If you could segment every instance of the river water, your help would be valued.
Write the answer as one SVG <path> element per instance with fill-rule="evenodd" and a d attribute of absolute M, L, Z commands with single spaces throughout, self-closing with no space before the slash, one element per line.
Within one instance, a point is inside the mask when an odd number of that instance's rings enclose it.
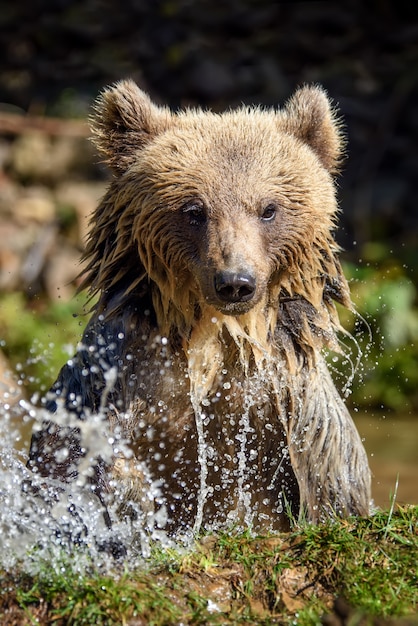
<path fill-rule="evenodd" d="M 418 415 L 401 415 L 393 414 L 389 416 L 368 414 L 354 415 L 356 425 L 364 441 L 373 475 L 372 490 L 374 500 L 376 505 L 385 509 L 389 507 L 391 498 L 396 490 L 396 503 L 401 504 L 418 504 Z"/>

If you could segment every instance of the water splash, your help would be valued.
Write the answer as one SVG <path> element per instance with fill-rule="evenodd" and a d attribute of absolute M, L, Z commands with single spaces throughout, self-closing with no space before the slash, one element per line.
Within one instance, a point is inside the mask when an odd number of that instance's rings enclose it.
<path fill-rule="evenodd" d="M 338 354 L 334 354 L 328 358 L 328 367 L 332 373 L 336 382 L 341 380 L 340 391 L 343 397 L 347 398 L 350 396 L 355 377 L 358 376 L 361 383 L 364 365 L 371 350 L 373 345 L 373 336 L 371 327 L 368 321 L 355 308 L 351 311 L 355 318 L 354 327 L 361 326 L 362 332 L 357 331 L 356 334 L 348 332 L 343 332 L 337 337 L 338 345 L 340 349 Z M 326 350 L 326 354 L 330 351 Z"/>
<path fill-rule="evenodd" d="M 161 511 L 153 517 L 141 511 L 134 527 L 131 519 L 118 515 L 118 502 L 116 496 L 114 503 L 109 505 L 112 519 L 112 528 L 108 528 L 98 499 L 88 486 L 94 459 L 100 456 L 105 461 L 110 461 L 123 451 L 125 458 L 130 457 L 123 438 L 109 434 L 104 403 L 116 380 L 116 372 L 110 369 L 106 374 L 106 390 L 100 411 L 82 422 L 63 408 L 59 401 L 53 420 L 60 426 L 80 429 L 82 442 L 90 451 L 79 463 L 77 479 L 69 485 L 50 477 L 46 478 L 34 473 L 26 467 L 29 443 L 27 438 L 32 429 L 41 428 L 44 421 L 52 418 L 51 414 L 43 408 L 23 399 L 19 400 L 4 390 L 0 402 L 0 565 L 9 570 L 18 564 L 22 570 L 34 572 L 41 562 L 58 563 L 64 553 L 71 554 L 76 548 L 77 556 L 75 567 L 81 571 L 92 566 L 109 571 L 115 568 L 115 558 L 121 556 L 134 567 L 150 554 L 150 541 L 157 540 L 164 545 L 174 545 L 160 529 L 164 522 L 161 518 Z M 153 501 L 158 498 L 158 487 L 149 480 L 148 500 Z M 26 439 L 22 441 L 22 429 L 26 424 L 30 427 Z M 58 453 L 64 455 L 67 450 L 63 449 Z"/>
<path fill-rule="evenodd" d="M 198 439 L 198 461 L 200 468 L 200 487 L 197 502 L 197 509 L 193 529 L 193 533 L 197 534 L 201 530 L 203 519 L 204 506 L 210 489 L 207 483 L 208 474 L 207 453 L 207 449 L 206 436 L 204 426 L 205 415 L 199 402 L 193 397 L 192 399 L 192 403 L 195 415 L 195 420 Z"/>
<path fill-rule="evenodd" d="M 215 427 L 211 404 L 224 399 L 228 404 L 233 380 L 226 369 L 221 371 L 218 392 L 210 399 L 203 393 L 190 393 L 195 422 L 199 471 L 195 515 L 190 527 L 172 538 L 165 529 L 169 515 L 158 476 L 151 476 L 146 464 L 133 459 L 129 443 L 129 412 L 117 416 L 117 427 L 110 427 L 106 406 L 117 379 L 117 370 L 111 367 L 104 373 L 105 387 L 98 412 L 81 421 L 66 411 L 60 401 L 53 419 L 60 426 L 79 429 L 82 444 L 89 452 L 80 460 L 77 479 L 68 486 L 55 479 L 37 476 L 26 468 L 26 452 L 16 449 L 16 441 L 21 435 L 15 421 L 31 421 L 39 428 L 52 415 L 32 402 L 22 401 L 13 408 L 9 402 L 0 407 L 0 548 L 2 566 L 9 567 L 23 559 L 27 568 L 33 567 L 33 553 L 57 560 L 63 551 L 70 551 L 76 546 L 84 550 L 99 568 L 114 568 L 114 559 L 109 553 L 118 556 L 118 545 L 122 546 L 121 556 L 133 565 L 149 555 L 152 541 L 157 540 L 163 545 L 190 545 L 193 538 L 203 527 L 206 506 L 216 507 L 216 481 L 219 477 L 220 489 L 231 493 L 229 512 L 222 511 L 207 530 L 233 525 L 237 528 L 251 528 L 255 518 L 268 520 L 271 512 L 282 515 L 287 493 L 279 487 L 289 482 L 290 456 L 285 440 L 274 452 L 274 458 L 257 458 L 270 434 L 277 442 L 279 431 L 284 432 L 287 416 L 272 411 L 267 417 L 263 408 L 276 396 L 276 409 L 280 406 L 283 391 L 292 386 L 292 381 L 284 375 L 286 365 L 266 357 L 261 368 L 257 368 L 245 378 L 245 388 L 241 388 L 240 400 L 231 411 L 223 413 L 224 425 Z M 141 474 L 142 488 L 141 499 L 135 499 L 126 507 L 126 486 L 112 478 L 113 499 L 107 504 L 113 527 L 107 528 L 103 515 L 103 509 L 89 486 L 94 460 L 100 456 L 104 463 L 119 464 L 119 475 Z M 227 458 L 226 448 L 222 453 L 214 437 L 220 433 L 229 438 L 225 445 L 231 447 L 233 458 Z M 306 432 L 295 431 L 289 440 L 294 448 L 302 450 Z M 253 496 L 261 480 L 265 480 L 263 488 L 265 501 L 258 502 Z M 141 427 L 152 442 L 152 425 L 145 423 Z M 299 402 L 296 383 L 294 405 Z M 304 408 L 295 406 L 296 415 Z M 124 507 L 131 509 L 124 515 Z"/>

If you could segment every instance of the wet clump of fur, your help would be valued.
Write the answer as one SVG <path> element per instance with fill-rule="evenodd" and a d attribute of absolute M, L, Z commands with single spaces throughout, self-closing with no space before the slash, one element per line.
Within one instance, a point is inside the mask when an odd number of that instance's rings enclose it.
<path fill-rule="evenodd" d="M 341 330 L 334 302 L 352 308 L 334 237 L 337 209 L 334 176 L 338 169 L 342 147 L 340 124 L 324 91 L 317 86 L 300 88 L 280 111 L 245 107 L 220 114 L 193 109 L 176 113 L 156 105 L 132 81 L 123 81 L 104 91 L 96 103 L 92 124 L 96 145 L 114 173 L 108 191 L 92 217 L 83 287 L 99 296 L 76 355 L 64 366 L 45 403 L 52 414 L 61 405 L 81 426 L 58 423 L 52 415 L 32 437 L 29 466 L 36 474 L 69 482 L 80 475 L 80 467 L 89 467 L 87 484 L 103 505 L 108 526 L 114 512 L 173 534 L 232 525 L 263 531 L 288 528 L 289 515 L 302 515 L 313 523 L 332 515 L 368 515 L 370 498 L 370 473 L 364 448 L 351 418 L 334 385 L 322 355 L 323 347 L 338 349 L 337 333 Z M 100 411 L 103 415 L 103 429 L 113 446 L 112 453 L 103 454 L 83 436 L 85 423 Z"/>

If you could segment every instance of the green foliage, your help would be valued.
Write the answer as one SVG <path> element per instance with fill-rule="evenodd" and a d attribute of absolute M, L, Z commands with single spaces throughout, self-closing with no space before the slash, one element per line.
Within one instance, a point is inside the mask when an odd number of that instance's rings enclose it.
<path fill-rule="evenodd" d="M 350 282 L 352 297 L 360 317 L 351 315 L 339 310 L 345 327 L 355 338 L 364 353 L 352 389 L 351 401 L 360 408 L 375 407 L 381 409 L 392 409 L 399 412 L 406 412 L 418 409 L 418 304 L 417 289 L 407 272 L 407 268 L 390 256 L 358 266 L 345 263 L 344 270 Z M 348 370 L 346 362 L 345 375 Z"/>
<path fill-rule="evenodd" d="M 75 298 L 68 302 L 57 302 L 49 303 L 39 310 L 31 309 L 21 292 L 0 295 L 0 328 L 1 348 L 9 359 L 12 369 L 18 376 L 29 393 L 43 392 L 49 388 L 63 364 L 73 354 L 87 320 L 86 316 L 83 314 L 85 299 Z"/>

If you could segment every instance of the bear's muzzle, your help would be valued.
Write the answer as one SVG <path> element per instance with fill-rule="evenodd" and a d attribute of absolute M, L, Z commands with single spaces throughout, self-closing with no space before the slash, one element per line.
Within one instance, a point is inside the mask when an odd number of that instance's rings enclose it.
<path fill-rule="evenodd" d="M 239 273 L 228 271 L 220 271 L 215 274 L 214 281 L 216 296 L 224 303 L 231 303 L 248 302 L 253 298 L 256 290 L 256 278 L 252 274 L 243 272 Z"/>

